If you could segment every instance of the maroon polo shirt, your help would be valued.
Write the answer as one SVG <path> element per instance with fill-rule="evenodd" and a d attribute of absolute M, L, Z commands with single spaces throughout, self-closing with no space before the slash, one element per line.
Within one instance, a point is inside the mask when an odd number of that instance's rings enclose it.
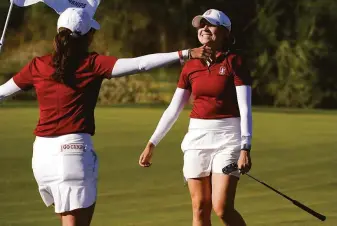
<path fill-rule="evenodd" d="M 190 116 L 191 118 L 206 119 L 216 119 L 225 118 L 240 117 L 235 86 L 248 85 L 252 85 L 252 80 L 249 71 L 243 62 L 242 57 L 234 53 L 218 53 L 215 62 L 209 66 L 199 59 L 190 60 L 184 65 L 177 87 L 184 89 L 188 89 L 192 94 L 194 100 L 193 103 L 193 107 Z"/>
<path fill-rule="evenodd" d="M 55 70 L 52 65 L 52 55 L 35 58 L 29 63 L 17 74 L 13 78 L 18 87 L 23 90 L 27 90 L 31 88 L 35 88 L 39 105 L 39 120 L 34 132 L 35 135 L 44 137 L 51 136 L 56 136 L 74 133 L 86 133 L 94 135 L 95 129 L 94 111 L 97 101 L 101 85 L 104 78 L 110 79 L 113 68 L 117 60 L 117 57 L 105 56 L 94 53 L 90 53 L 81 63 L 74 76 L 75 80 L 74 85 L 71 87 L 61 83 L 56 82 L 50 78 Z"/>

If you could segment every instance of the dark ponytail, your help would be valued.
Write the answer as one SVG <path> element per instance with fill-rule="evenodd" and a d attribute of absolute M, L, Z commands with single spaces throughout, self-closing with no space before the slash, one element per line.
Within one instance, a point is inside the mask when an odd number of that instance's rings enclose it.
<path fill-rule="evenodd" d="M 85 35 L 81 36 L 75 35 L 68 29 L 64 28 L 60 28 L 59 33 L 55 36 L 54 43 L 53 64 L 55 71 L 53 75 L 52 74 L 52 79 L 57 82 L 62 83 L 67 85 L 71 85 L 74 80 L 74 75 L 79 66 L 81 62 L 85 57 L 88 53 L 89 43 L 90 45 L 89 35 L 91 31 Z"/>

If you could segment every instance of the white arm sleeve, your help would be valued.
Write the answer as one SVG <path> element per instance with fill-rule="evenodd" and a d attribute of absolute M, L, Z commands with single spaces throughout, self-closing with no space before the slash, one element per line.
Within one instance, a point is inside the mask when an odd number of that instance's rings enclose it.
<path fill-rule="evenodd" d="M 13 79 L 11 79 L 4 84 L 0 86 L 0 101 L 21 90 L 15 83 Z"/>
<path fill-rule="evenodd" d="M 182 88 L 177 88 L 174 94 L 170 104 L 163 114 L 159 122 L 155 131 L 150 140 L 150 142 L 154 144 L 156 146 L 168 132 L 178 118 L 186 103 L 188 103 L 191 94 L 189 90 L 181 89 Z"/>
<path fill-rule="evenodd" d="M 172 52 L 170 53 L 160 53 L 147 55 L 135 58 L 124 58 L 118 59 L 112 71 L 112 77 L 119 77 L 133 74 L 151 70 L 152 69 L 158 68 L 172 63 L 179 62 L 180 58 L 178 52 Z M 182 54 L 183 59 L 187 59 L 189 54 L 189 50 L 184 50 L 183 49 Z"/>
<path fill-rule="evenodd" d="M 244 86 L 236 86 L 236 90 L 241 120 L 241 138 L 242 136 L 241 145 L 242 145 L 246 144 L 251 145 L 252 131 L 252 118 L 251 99 L 251 95 L 252 91 L 250 86 L 242 85 Z"/>

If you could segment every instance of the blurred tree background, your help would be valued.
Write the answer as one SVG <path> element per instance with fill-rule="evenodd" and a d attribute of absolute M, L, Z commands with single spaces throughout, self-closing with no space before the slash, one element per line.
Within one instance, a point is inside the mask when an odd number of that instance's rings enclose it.
<path fill-rule="evenodd" d="M 337 108 L 337 36 L 337 0 L 294 0 L 290 1 L 278 0 L 157 0 L 103 0 L 95 16 L 103 28 L 96 34 L 92 49 L 99 53 L 124 57 L 138 56 L 158 52 L 166 52 L 199 46 L 195 30 L 191 25 L 192 18 L 211 8 L 222 10 L 231 18 L 233 32 L 237 41 L 236 48 L 240 49 L 248 61 L 254 78 L 253 94 L 253 101 L 254 105 L 307 108 Z M 51 51 L 53 38 L 56 31 L 57 13 L 41 3 L 25 8 L 14 7 L 3 51 L 0 55 L 1 82 L 5 81 L 17 72 L 35 56 L 42 55 Z M 171 99 L 181 68 L 178 64 L 166 68 L 155 70 L 150 73 L 105 81 L 101 90 L 100 99 L 100 104 L 125 103 L 167 103 Z M 0 22 L 3 27 L 9 6 L 9 1 L 1 1 L 0 6 Z M 14 97 L 18 99 L 35 99 L 34 93 L 26 93 Z"/>

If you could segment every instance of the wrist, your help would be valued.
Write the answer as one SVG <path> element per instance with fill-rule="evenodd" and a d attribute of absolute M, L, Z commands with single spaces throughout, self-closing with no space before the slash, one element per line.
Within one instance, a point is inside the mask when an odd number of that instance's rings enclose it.
<path fill-rule="evenodd" d="M 251 144 L 242 144 L 241 147 L 241 151 L 243 151 L 250 152 L 251 150 Z"/>
<path fill-rule="evenodd" d="M 186 49 L 188 50 L 182 50 L 178 51 L 179 59 L 181 64 L 183 65 L 186 61 L 190 59 L 190 49 Z"/>
<path fill-rule="evenodd" d="M 152 143 L 154 142 L 149 141 L 147 145 L 148 147 L 152 148 L 156 147 L 156 144 Z"/>

